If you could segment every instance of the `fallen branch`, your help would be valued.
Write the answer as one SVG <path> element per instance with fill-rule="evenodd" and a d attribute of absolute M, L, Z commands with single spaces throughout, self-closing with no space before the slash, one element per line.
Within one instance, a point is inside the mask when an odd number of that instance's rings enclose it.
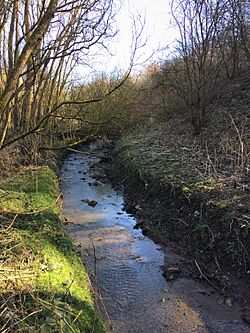
<path fill-rule="evenodd" d="M 77 153 L 84 155 L 90 156 L 102 159 L 107 159 L 107 157 L 106 156 L 98 155 L 94 153 L 81 151 L 75 149 L 69 148 L 67 148 L 67 150 Z"/>
<path fill-rule="evenodd" d="M 6 147 L 11 145 L 16 142 L 21 140 L 30 135 L 33 134 L 41 132 L 44 128 L 43 128 L 50 118 L 56 114 L 59 110 L 60 109 L 65 106 L 79 105 L 87 105 L 93 103 L 100 102 L 104 100 L 109 96 L 111 95 L 123 85 L 129 77 L 132 70 L 132 65 L 127 71 L 124 76 L 119 83 L 103 96 L 101 96 L 98 98 L 90 100 L 76 101 L 66 101 L 62 102 L 56 106 L 55 106 L 46 114 L 40 119 L 34 127 L 27 131 L 19 135 L 4 142 L 5 138 L 5 134 L 3 137 L 0 143 L 0 150 L 4 149 Z"/>
<path fill-rule="evenodd" d="M 39 150 L 57 150 L 68 149 L 75 146 L 85 143 L 90 139 L 94 137 L 90 135 L 89 137 L 88 135 L 88 137 L 77 141 L 69 144 L 68 145 L 56 146 L 53 147 L 43 146 L 38 147 Z"/>

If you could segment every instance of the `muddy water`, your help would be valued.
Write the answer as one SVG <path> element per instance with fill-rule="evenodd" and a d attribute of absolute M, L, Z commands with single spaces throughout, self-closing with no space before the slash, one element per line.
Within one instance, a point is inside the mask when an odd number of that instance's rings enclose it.
<path fill-rule="evenodd" d="M 106 332 L 125 333 L 232 333 L 249 333 L 250 331 L 241 320 L 239 309 L 236 305 L 228 306 L 213 291 L 205 290 L 203 286 L 191 279 L 183 276 L 173 283 L 168 284 L 162 276 L 161 267 L 164 260 L 164 255 L 160 248 L 142 234 L 140 230 L 134 230 L 135 219 L 123 210 L 123 199 L 121 195 L 115 192 L 106 180 L 96 180 L 100 174 L 96 168 L 100 158 L 72 152 L 66 159 L 61 172 L 61 186 L 63 193 L 63 212 L 69 234 L 78 248 L 81 258 L 86 265 L 92 281 L 100 296 L 97 303 L 106 325 Z M 102 154 L 98 150 L 96 154 Z M 93 152 L 95 147 L 91 147 Z"/>

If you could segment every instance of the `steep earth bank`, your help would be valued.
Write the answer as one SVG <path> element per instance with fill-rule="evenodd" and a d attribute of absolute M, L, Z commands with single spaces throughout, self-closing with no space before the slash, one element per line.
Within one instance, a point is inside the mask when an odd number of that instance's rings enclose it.
<path fill-rule="evenodd" d="M 112 169 L 112 174 L 116 174 L 125 191 L 126 197 L 125 209 L 134 214 L 143 232 L 167 248 L 171 248 L 186 256 L 187 262 L 182 268 L 182 273 L 188 272 L 205 282 L 221 293 L 224 297 L 224 302 L 229 303 L 239 299 L 242 306 L 242 316 L 246 322 L 250 324 L 250 264 L 249 260 L 250 250 L 249 236 L 250 232 L 250 219 L 249 190 L 246 178 L 232 178 L 218 173 L 217 177 L 203 173 L 202 157 L 204 153 L 196 148 L 201 144 L 191 144 L 191 137 L 184 132 L 182 137 L 178 138 L 177 133 L 181 120 L 174 119 L 171 124 L 162 124 L 124 137 L 116 143 L 114 154 L 115 168 Z M 172 279 L 173 275 L 168 272 L 168 263 L 164 269 L 164 273 L 168 279 Z M 170 266 L 177 265 L 172 262 Z"/>

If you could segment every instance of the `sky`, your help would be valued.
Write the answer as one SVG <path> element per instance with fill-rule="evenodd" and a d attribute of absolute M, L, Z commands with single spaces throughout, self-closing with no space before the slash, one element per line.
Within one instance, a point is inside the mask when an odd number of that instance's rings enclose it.
<path fill-rule="evenodd" d="M 168 0 L 124 0 L 124 4 L 117 18 L 117 24 L 120 31 L 117 37 L 117 43 L 115 60 L 123 67 L 126 66 L 130 57 L 131 43 L 131 33 L 133 22 L 131 21 L 132 17 L 138 18 L 137 20 L 138 30 L 140 30 L 140 25 L 138 21 L 145 22 L 141 39 L 141 44 L 147 43 L 138 51 L 137 58 L 141 58 L 142 63 L 158 49 L 166 47 L 166 45 L 172 42 L 171 36 L 169 7 L 168 6 Z"/>
<path fill-rule="evenodd" d="M 108 73 L 113 72 L 115 68 L 124 71 L 129 67 L 132 48 L 133 50 L 133 31 L 135 30 L 133 26 L 133 17 L 136 21 L 137 31 L 140 31 L 140 22 L 144 23 L 144 27 L 139 43 L 142 46 L 137 50 L 136 55 L 134 60 L 135 66 L 134 70 L 140 70 L 148 63 L 161 58 L 166 58 L 169 52 L 165 47 L 172 45 L 176 37 L 176 33 L 173 27 L 171 29 L 171 16 L 169 6 L 169 0 L 123 0 L 123 4 L 115 18 L 118 31 L 117 35 L 109 41 L 108 49 L 110 53 L 104 52 L 99 52 L 97 57 L 95 57 L 94 70 L 90 71 L 92 76 L 94 71 L 101 72 L 103 71 Z M 160 49 L 164 49 L 164 51 L 156 51 Z M 151 58 L 147 61 L 150 56 Z"/>

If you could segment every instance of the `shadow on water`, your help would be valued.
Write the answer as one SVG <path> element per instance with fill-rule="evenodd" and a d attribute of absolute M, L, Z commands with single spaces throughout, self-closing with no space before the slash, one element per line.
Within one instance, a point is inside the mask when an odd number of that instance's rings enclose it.
<path fill-rule="evenodd" d="M 124 333 L 206 333 L 210 332 L 223 333 L 246 333 L 250 331 L 242 322 L 237 308 L 228 306 L 219 303 L 214 294 L 209 292 L 201 293 L 203 286 L 189 278 L 181 278 L 169 285 L 162 276 L 161 267 L 164 261 L 164 254 L 155 243 L 143 235 L 141 231 L 133 228 L 136 222 L 134 218 L 123 210 L 123 197 L 112 189 L 111 184 L 106 180 L 96 181 L 100 159 L 82 154 L 72 153 L 67 157 L 61 171 L 61 186 L 63 193 L 63 212 L 67 225 L 68 232 L 78 248 L 82 259 L 86 266 L 95 288 L 99 290 L 101 297 L 97 303 L 104 319 L 107 332 Z M 92 207 L 89 202 L 95 202 Z"/>

